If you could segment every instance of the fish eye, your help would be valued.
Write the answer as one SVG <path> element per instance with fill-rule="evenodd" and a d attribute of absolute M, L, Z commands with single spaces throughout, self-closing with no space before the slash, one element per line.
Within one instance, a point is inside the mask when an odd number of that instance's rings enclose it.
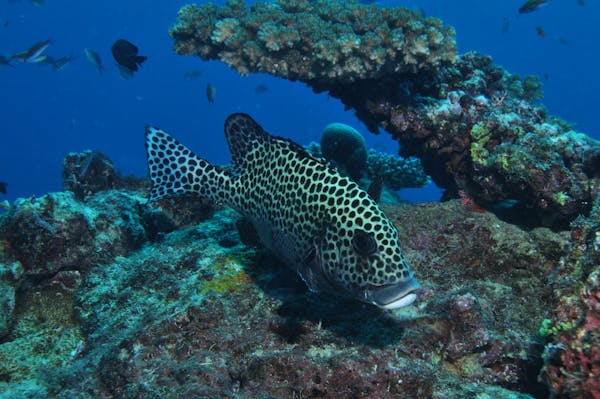
<path fill-rule="evenodd" d="M 354 234 L 352 238 L 352 245 L 356 252 L 361 255 L 366 256 L 374 254 L 377 250 L 377 244 L 375 239 L 372 233 L 369 233 L 363 230 L 357 230 Z"/>

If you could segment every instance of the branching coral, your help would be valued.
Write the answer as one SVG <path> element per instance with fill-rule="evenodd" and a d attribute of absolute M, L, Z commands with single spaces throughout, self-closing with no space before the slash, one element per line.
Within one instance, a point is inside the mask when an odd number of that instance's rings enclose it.
<path fill-rule="evenodd" d="M 425 173 L 419 159 L 414 157 L 404 158 L 389 154 L 381 153 L 371 149 L 368 154 L 367 167 L 368 174 L 371 178 L 382 177 L 384 182 L 390 189 L 395 191 L 404 188 L 418 188 L 423 187 L 430 182 L 429 178 Z"/>

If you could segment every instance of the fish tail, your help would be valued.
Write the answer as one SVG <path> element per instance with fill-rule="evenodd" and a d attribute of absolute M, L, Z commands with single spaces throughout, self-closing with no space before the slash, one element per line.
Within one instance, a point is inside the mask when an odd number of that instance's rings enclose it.
<path fill-rule="evenodd" d="M 215 202 L 227 202 L 229 190 L 231 183 L 231 176 L 222 169 L 197 156 L 190 150 L 162 130 L 148 125 L 145 131 L 145 140 L 149 172 L 152 186 L 149 200 L 154 201 L 170 195 L 192 193 Z"/>

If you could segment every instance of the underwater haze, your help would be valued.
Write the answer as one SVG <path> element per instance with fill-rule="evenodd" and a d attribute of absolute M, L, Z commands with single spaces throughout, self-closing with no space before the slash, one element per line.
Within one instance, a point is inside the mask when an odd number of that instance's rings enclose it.
<path fill-rule="evenodd" d="M 0 0 L 0 399 L 149 398 L 255 399 L 260 398 L 337 399 L 378 398 L 600 399 L 600 131 L 597 116 L 600 0 L 432 0 L 410 1 L 280 0 L 267 4 L 230 0 L 190 5 L 187 0 L 142 1 Z"/>
<path fill-rule="evenodd" d="M 124 174 L 146 175 L 146 167 L 143 139 L 144 126 L 150 124 L 163 128 L 214 164 L 229 164 L 229 153 L 223 132 L 223 122 L 231 112 L 248 112 L 271 133 L 291 138 L 302 144 L 318 141 L 324 127 L 331 122 L 349 123 L 366 136 L 368 146 L 396 154 L 397 146 L 386 134 L 371 135 L 362 123 L 336 99 L 314 93 L 302 83 L 294 83 L 262 74 L 240 75 L 221 62 L 205 62 L 195 57 L 175 55 L 168 29 L 176 20 L 178 10 L 187 1 L 104 1 L 100 2 L 48 0 L 41 4 L 3 0 L 0 4 L 0 54 L 6 56 L 25 51 L 36 42 L 52 40 L 45 53 L 55 58 L 72 57 L 72 61 L 55 71 L 50 65 L 12 61 L 12 66 L 0 65 L 0 107 L 1 113 L 0 182 L 8 182 L 7 193 L 0 198 L 9 200 L 61 190 L 62 160 L 68 153 L 96 149 L 106 154 Z M 422 1 L 380 1 L 381 6 L 405 6 L 421 10 L 428 16 L 435 16 L 456 28 L 459 53 L 475 50 L 492 56 L 495 63 L 504 66 L 510 73 L 540 75 L 545 95 L 541 102 L 553 114 L 573 124 L 576 130 L 600 139 L 600 131 L 595 108 L 600 87 L 598 46 L 600 5 L 598 1 L 552 1 L 530 13 L 518 14 L 522 0 L 484 2 L 473 0 L 455 1 L 426 0 Z M 111 53 L 111 45 L 120 37 L 134 43 L 148 59 L 130 79 L 123 78 Z M 407 190 L 400 195 L 413 200 L 439 199 L 439 189 Z M 86 57 L 85 48 L 96 51 L 103 65 L 102 74 Z M 206 91 L 208 83 L 216 88 L 213 104 L 208 101 Z"/>

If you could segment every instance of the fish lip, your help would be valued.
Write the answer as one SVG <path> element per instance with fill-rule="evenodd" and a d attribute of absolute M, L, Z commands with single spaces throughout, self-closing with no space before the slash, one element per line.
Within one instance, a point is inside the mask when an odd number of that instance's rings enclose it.
<path fill-rule="evenodd" d="M 383 309 L 395 309 L 409 305 L 413 303 L 418 295 L 414 292 L 420 288 L 420 284 L 413 277 L 410 280 L 404 281 L 398 283 L 380 286 L 371 287 L 364 291 L 364 295 L 365 301 Z"/>

